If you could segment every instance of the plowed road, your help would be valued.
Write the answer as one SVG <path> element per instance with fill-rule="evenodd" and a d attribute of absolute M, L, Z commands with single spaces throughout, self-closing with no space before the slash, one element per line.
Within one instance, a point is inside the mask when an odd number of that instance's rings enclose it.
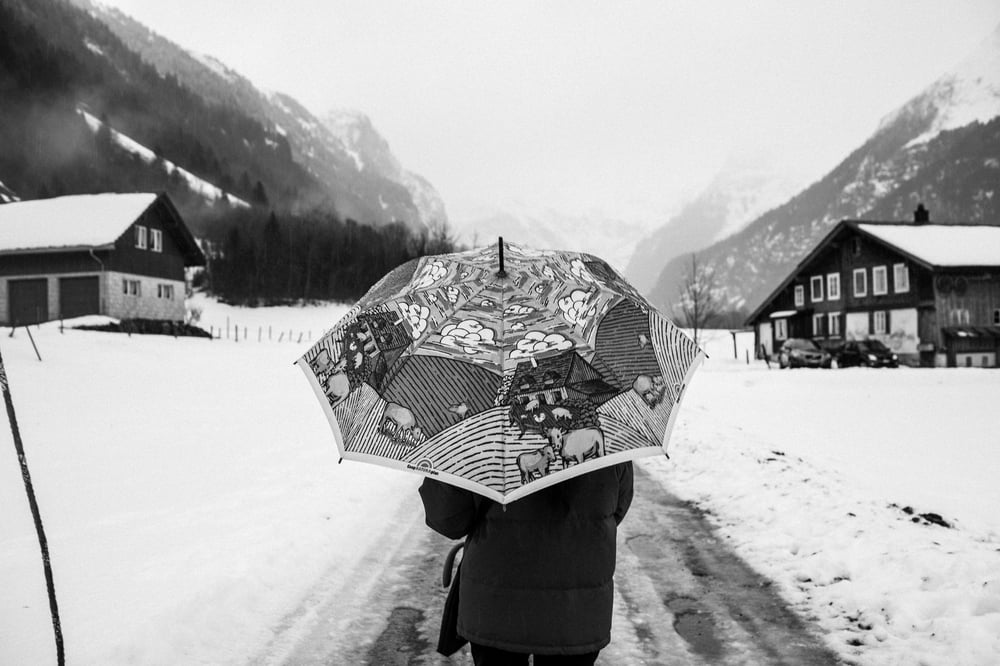
<path fill-rule="evenodd" d="M 727 547 L 696 508 L 671 496 L 637 465 L 633 506 L 620 528 L 614 625 L 611 645 L 602 651 L 597 664 L 613 665 L 624 664 L 784 664 L 797 666 L 839 664 L 837 657 L 825 647 L 812 626 L 793 612 L 772 588 L 770 582 L 753 571 Z M 395 525 L 389 526 L 358 568 L 345 577 L 343 572 L 331 570 L 328 580 L 319 580 L 308 599 L 277 628 L 275 639 L 254 663 L 299 665 L 320 664 L 418 665 L 472 663 L 466 648 L 449 659 L 434 652 L 445 593 L 440 584 L 442 561 L 452 543 L 425 528 L 419 500 L 415 497 Z"/>

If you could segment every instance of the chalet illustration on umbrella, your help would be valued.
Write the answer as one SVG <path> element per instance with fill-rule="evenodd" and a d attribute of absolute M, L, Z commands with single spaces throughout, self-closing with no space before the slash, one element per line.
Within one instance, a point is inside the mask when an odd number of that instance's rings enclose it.
<path fill-rule="evenodd" d="M 458 253 L 425 257 L 401 265 L 378 283 L 298 361 L 329 420 L 341 457 L 419 472 L 506 503 L 564 479 L 625 460 L 664 453 L 683 393 L 703 355 L 690 338 L 656 310 L 601 259 L 587 254 L 529 249 L 501 241 L 497 246 Z"/>

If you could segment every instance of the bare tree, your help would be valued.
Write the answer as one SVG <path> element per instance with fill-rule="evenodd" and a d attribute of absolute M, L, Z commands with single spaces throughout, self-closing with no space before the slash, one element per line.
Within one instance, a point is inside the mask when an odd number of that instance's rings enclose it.
<path fill-rule="evenodd" d="M 692 253 L 689 271 L 685 276 L 679 290 L 679 300 L 673 307 L 682 326 L 692 329 L 694 342 L 698 344 L 699 332 L 715 323 L 722 313 L 722 303 L 718 294 L 718 285 L 712 269 L 698 262 L 697 254 Z"/>

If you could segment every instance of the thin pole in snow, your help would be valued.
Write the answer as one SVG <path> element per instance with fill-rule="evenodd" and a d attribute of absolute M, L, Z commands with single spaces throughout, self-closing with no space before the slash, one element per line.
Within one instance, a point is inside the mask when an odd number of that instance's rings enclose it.
<path fill-rule="evenodd" d="M 37 357 L 38 361 L 42 361 L 39 351 L 31 333 L 30 328 L 27 326 L 24 327 L 28 335 L 30 341 Z"/>
<path fill-rule="evenodd" d="M 65 662 L 64 646 L 47 541 L 32 483 L 20 434 L 8 381 L 2 357 L 0 353 L 0 386 L 2 390 L 15 447 L 20 465 L 26 493 L 34 522 L 41 552 L 56 646 L 58 666 L 63 666 Z"/>

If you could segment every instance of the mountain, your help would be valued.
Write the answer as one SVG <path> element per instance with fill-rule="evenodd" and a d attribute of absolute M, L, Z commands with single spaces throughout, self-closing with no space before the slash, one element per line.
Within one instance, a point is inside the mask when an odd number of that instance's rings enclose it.
<path fill-rule="evenodd" d="M 188 51 L 151 30 L 120 11 L 89 0 L 69 0 L 75 5 L 106 25 L 114 35 L 164 77 L 170 77 L 211 104 L 239 110 L 265 127 L 276 149 L 287 150 L 291 159 L 302 166 L 319 185 L 319 194 L 300 197 L 299 208 L 330 204 L 344 217 L 377 225 L 400 220 L 413 229 L 424 229 L 429 223 L 446 221 L 440 197 L 427 181 L 400 168 L 386 145 L 377 147 L 378 155 L 368 155 L 366 146 L 345 145 L 339 136 L 295 99 L 285 93 L 261 91 L 247 79 L 213 57 Z M 396 163 L 396 173 L 362 167 L 364 163 L 381 164 L 387 160 Z"/>
<path fill-rule="evenodd" d="M 671 259 L 686 256 L 738 231 L 765 211 L 783 202 L 803 185 L 803 177 L 790 175 L 791 170 L 783 166 L 779 167 L 769 156 L 758 155 L 732 158 L 701 193 L 665 224 L 643 239 L 637 244 L 625 270 L 625 274 L 640 291 L 645 293 L 653 287 L 664 264 Z"/>
<path fill-rule="evenodd" d="M 431 184 L 424 177 L 404 169 L 392 152 L 386 139 L 378 132 L 367 115 L 355 110 L 330 110 L 322 118 L 323 125 L 339 142 L 344 151 L 348 154 L 359 172 L 367 171 L 404 186 L 410 194 L 423 222 L 427 225 L 447 222 L 447 215 L 443 199 Z"/>
<path fill-rule="evenodd" d="M 499 236 L 507 241 L 538 248 L 556 248 L 586 252 L 600 257 L 622 272 L 632 253 L 636 240 L 647 235 L 673 212 L 665 206 L 661 209 L 654 205 L 636 205 L 611 212 L 600 209 L 573 210 L 527 204 L 521 201 L 505 201 L 492 205 L 469 206 L 452 211 L 451 222 L 460 242 L 478 246 L 495 242 Z"/>
<path fill-rule="evenodd" d="M 880 122 L 873 135 L 820 180 L 777 207 L 756 218 L 745 229 L 698 252 L 699 262 L 726 292 L 728 309 L 751 311 L 841 218 L 907 220 L 919 202 L 925 203 L 935 222 L 1000 224 L 1000 85 L 1000 26 L 969 57 Z M 654 305 L 669 310 L 675 301 L 687 267 L 682 257 L 667 262 L 648 294 Z"/>

